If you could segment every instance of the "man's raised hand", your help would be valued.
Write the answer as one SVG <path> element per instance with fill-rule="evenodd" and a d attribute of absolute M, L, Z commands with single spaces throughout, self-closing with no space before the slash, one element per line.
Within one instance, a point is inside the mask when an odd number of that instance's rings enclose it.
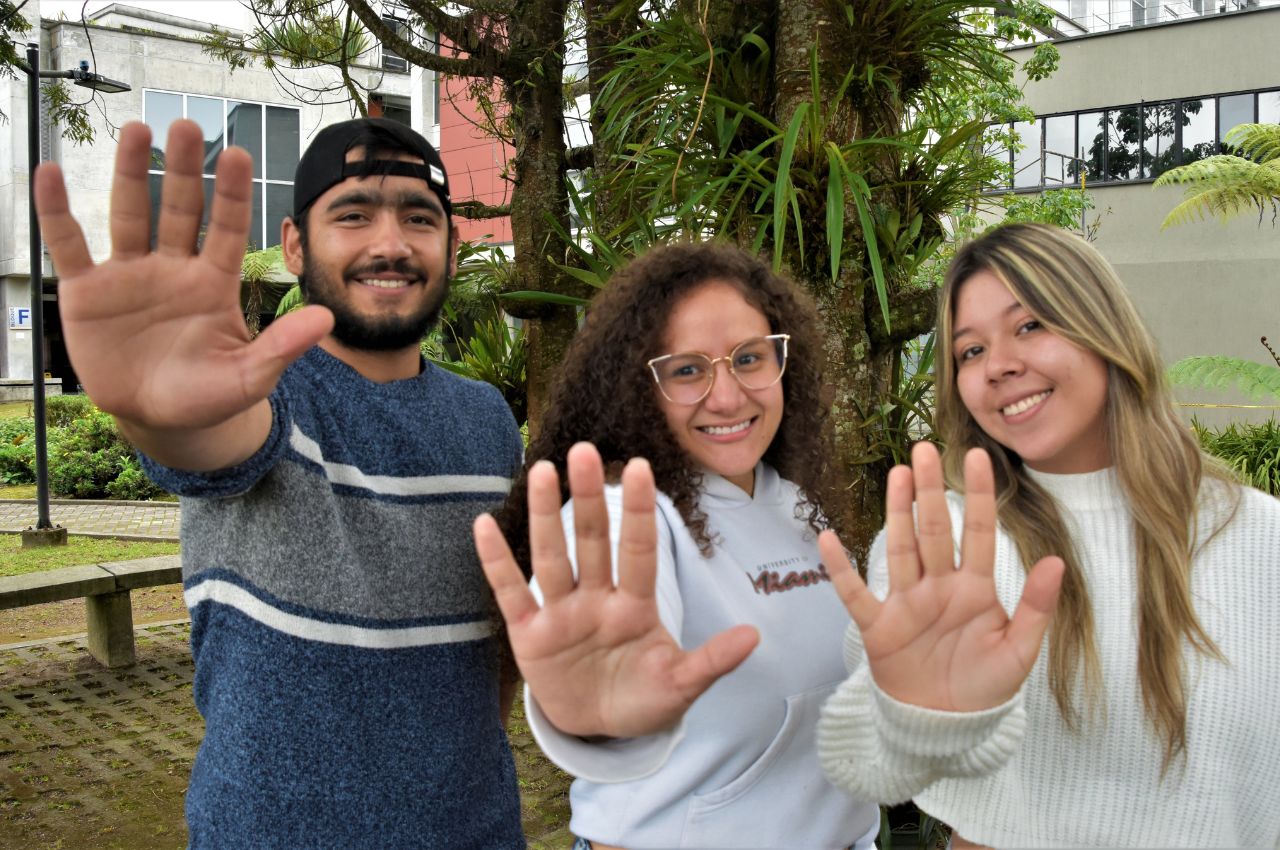
<path fill-rule="evenodd" d="M 1064 565 L 1058 557 L 1045 557 L 1031 570 L 1013 618 L 1009 618 L 997 598 L 994 585 L 996 510 L 991 460 L 983 450 L 971 450 L 965 458 L 965 520 L 958 567 L 938 451 L 932 444 L 918 444 L 912 452 L 912 467 L 896 467 L 890 473 L 887 498 L 886 535 L 890 591 L 883 603 L 874 597 L 851 566 L 835 534 L 825 531 L 818 542 L 839 594 L 860 629 L 872 676 L 880 689 L 901 702 L 947 711 L 979 711 L 1002 704 L 1016 693 L 1034 665 L 1046 629 L 1054 612 Z"/>
<path fill-rule="evenodd" d="M 547 718 L 560 730 L 569 734 L 630 737 L 653 733 L 675 725 L 695 699 L 723 675 L 737 667 L 755 647 L 759 637 L 754 629 L 743 625 L 722 632 L 692 651 L 683 651 L 660 622 L 654 589 L 657 560 L 654 481 L 648 463 L 632 460 L 623 472 L 623 514 L 618 551 L 617 586 L 612 575 L 613 548 L 604 496 L 602 463 L 593 445 L 579 444 L 568 453 L 568 475 L 574 504 L 577 574 L 576 581 L 567 552 L 560 512 L 560 489 L 555 468 L 545 461 L 534 465 L 528 475 L 529 523 L 532 567 L 543 597 L 541 607 L 529 589 L 494 518 L 484 514 L 474 523 L 477 551 L 504 618 L 519 669 Z"/>
<path fill-rule="evenodd" d="M 191 121 L 177 121 L 170 127 L 156 246 L 150 248 L 149 129 L 135 122 L 122 128 L 116 160 L 110 208 L 111 257 L 94 265 L 81 230 L 71 214 L 60 168 L 45 163 L 36 174 L 35 195 L 41 229 L 59 275 L 59 306 L 69 354 L 82 386 L 98 406 L 116 416 L 128 436 L 149 452 L 183 440 L 149 440 L 151 436 L 193 435 L 196 447 L 220 445 L 207 430 L 251 424 L 255 432 L 270 421 L 264 403 L 286 365 L 327 334 L 333 319 L 325 308 L 309 307 L 275 322 L 251 342 L 240 307 L 240 265 L 247 242 L 252 209 L 251 159 L 243 149 L 227 148 L 219 158 L 210 220 L 202 250 L 195 250 L 203 209 L 203 132 Z M 238 459 L 215 449 L 205 463 L 187 463 L 187 468 L 212 468 Z M 252 423 L 241 421 L 257 406 Z M 239 447 L 229 455 L 245 454 Z"/>

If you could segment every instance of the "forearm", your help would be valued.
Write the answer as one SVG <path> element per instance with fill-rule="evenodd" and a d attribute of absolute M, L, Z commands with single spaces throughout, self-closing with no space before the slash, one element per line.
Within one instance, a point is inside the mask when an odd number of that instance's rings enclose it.
<path fill-rule="evenodd" d="M 150 427 L 116 416 L 116 421 L 123 436 L 137 449 L 158 463 L 174 469 L 196 472 L 207 472 L 233 467 L 253 456 L 265 443 L 271 431 L 273 414 L 270 401 L 264 398 L 248 409 L 216 425 L 197 429 L 165 429 Z"/>

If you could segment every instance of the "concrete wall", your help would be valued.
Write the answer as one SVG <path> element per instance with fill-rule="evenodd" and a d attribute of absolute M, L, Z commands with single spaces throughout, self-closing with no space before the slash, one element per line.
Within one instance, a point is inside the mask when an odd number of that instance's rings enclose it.
<path fill-rule="evenodd" d="M 1089 187 L 1103 219 L 1095 243 L 1115 266 L 1155 334 L 1168 363 L 1193 354 L 1222 354 L 1271 363 L 1258 338 L 1264 335 L 1280 343 L 1280 225 L 1250 212 L 1225 224 L 1210 220 L 1159 229 L 1164 216 L 1183 198 L 1179 187 L 1154 187 L 1149 183 Z M 1027 102 L 1039 115 L 1280 86 L 1280 8 L 1203 18 L 1192 22 L 1097 34 L 1059 42 L 1061 67 L 1049 80 L 1027 86 Z M 1274 410 L 1183 408 L 1204 422 L 1216 425 L 1239 419 L 1261 420 L 1278 413 Z M 1183 402 L 1274 405 L 1277 399 L 1251 400 L 1236 393 L 1178 390 Z M 1010 51 L 1015 60 L 1026 57 L 1026 50 Z"/>

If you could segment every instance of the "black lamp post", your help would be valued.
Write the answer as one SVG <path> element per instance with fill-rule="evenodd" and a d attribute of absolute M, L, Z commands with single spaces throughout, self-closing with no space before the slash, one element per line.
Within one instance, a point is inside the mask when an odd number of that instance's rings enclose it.
<path fill-rule="evenodd" d="M 70 79 L 78 85 L 106 93 L 129 92 L 128 85 L 89 71 L 87 61 L 81 61 L 79 69 L 62 71 L 40 71 L 38 43 L 27 43 L 26 64 L 19 67 L 28 75 L 28 151 L 29 173 L 30 282 L 31 297 L 33 398 L 35 425 L 35 449 L 38 517 L 35 527 L 22 532 L 23 547 L 66 544 L 66 528 L 52 526 L 49 515 L 49 500 L 44 369 L 44 348 L 42 254 L 34 191 L 34 175 L 40 160 L 40 115 L 39 80 L 43 78 Z"/>

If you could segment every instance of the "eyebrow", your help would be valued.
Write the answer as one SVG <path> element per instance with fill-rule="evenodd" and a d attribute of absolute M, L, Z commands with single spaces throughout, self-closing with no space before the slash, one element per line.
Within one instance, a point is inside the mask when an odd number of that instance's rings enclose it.
<path fill-rule="evenodd" d="M 390 206 L 400 210 L 409 209 L 426 209 L 441 217 L 445 216 L 443 207 L 431 193 L 411 190 L 402 190 L 389 198 L 384 192 L 371 188 L 356 188 L 339 195 L 328 204 L 326 210 L 331 211 L 344 206 L 374 206 L 383 207 Z"/>
<path fill-rule="evenodd" d="M 1015 299 L 1001 314 L 1002 317 L 1006 316 L 1025 308 L 1021 303 Z M 953 340 L 958 339 L 967 334 L 973 333 L 972 329 L 968 327 L 953 329 L 952 334 Z"/>

